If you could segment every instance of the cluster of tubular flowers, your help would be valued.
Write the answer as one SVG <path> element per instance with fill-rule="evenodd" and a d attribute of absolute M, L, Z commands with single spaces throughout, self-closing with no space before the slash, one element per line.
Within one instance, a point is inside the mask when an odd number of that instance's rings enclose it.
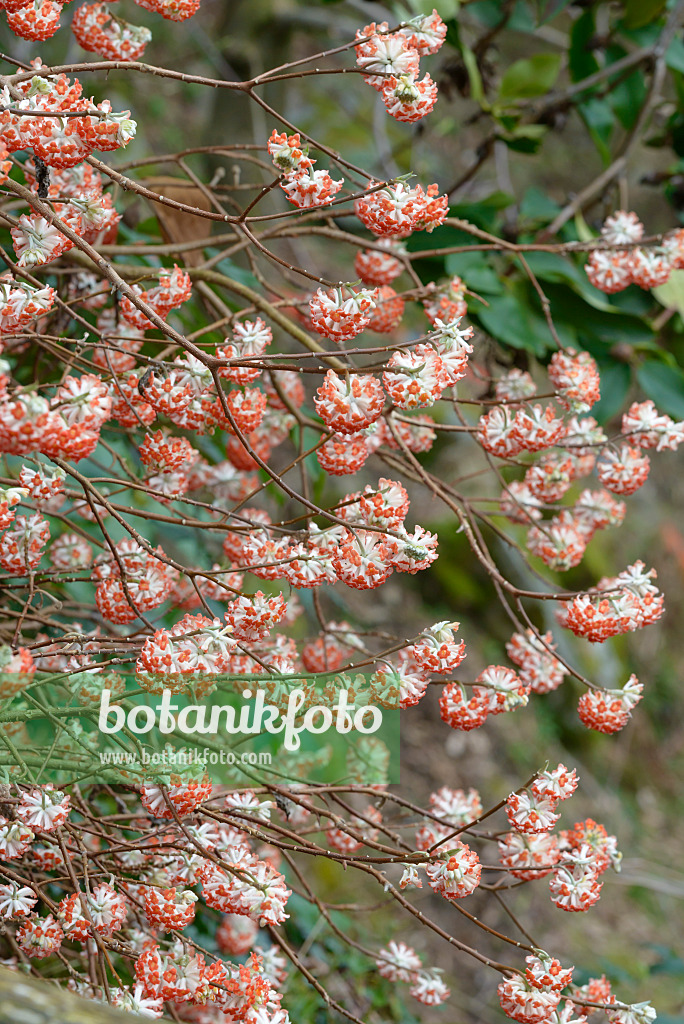
<path fill-rule="evenodd" d="M 506 803 L 506 814 L 513 831 L 499 838 L 499 856 L 501 865 L 517 879 L 529 882 L 548 875 L 551 900 L 560 909 L 572 912 L 585 911 L 599 899 L 602 883 L 599 876 L 610 866 L 619 871 L 620 859 L 615 837 L 609 836 L 604 827 L 590 819 L 576 824 L 573 829 L 554 834 L 553 830 L 559 818 L 558 803 L 572 796 L 578 785 L 577 773 L 560 764 L 555 768 L 539 772 L 530 788 L 510 794 Z M 543 968 L 537 964 L 534 969 L 541 974 Z M 549 980 L 547 987 L 555 987 Z M 529 975 L 527 981 L 534 984 Z"/>
<path fill-rule="evenodd" d="M 440 196 L 437 184 L 431 184 L 425 191 L 420 184 L 412 187 L 401 181 L 379 188 L 377 183 L 370 181 L 368 192 L 355 200 L 355 212 L 366 228 L 381 238 L 404 239 L 417 230 L 431 231 L 445 220 L 448 213 L 448 197 Z"/>
<path fill-rule="evenodd" d="M 383 384 L 390 399 L 400 409 L 422 408 L 432 406 L 450 382 L 449 375 L 437 350 L 431 344 L 420 344 L 407 351 L 396 351 L 390 358 L 387 364 L 387 369 L 383 374 Z"/>
<path fill-rule="evenodd" d="M 231 653 L 237 643 L 231 624 L 225 626 L 217 619 L 212 620 L 205 616 L 188 613 L 169 630 L 161 628 L 145 640 L 136 664 L 136 678 L 140 685 L 151 692 L 161 693 L 165 688 L 179 694 L 192 683 L 198 694 L 205 693 L 214 682 L 214 677 L 229 670 Z"/>
<path fill-rule="evenodd" d="M 259 357 L 263 355 L 273 339 L 271 328 L 259 317 L 254 321 L 247 320 L 234 325 L 231 339 L 226 338 L 224 344 L 216 349 L 217 358 L 231 360 L 231 365 L 219 367 L 219 376 L 238 384 L 246 384 L 255 380 L 261 375 L 262 371 L 258 364 Z M 253 361 L 256 365 L 232 364 L 233 360 Z"/>
<path fill-rule="evenodd" d="M 114 623 L 123 624 L 135 621 L 140 613 L 159 607 L 169 595 L 178 575 L 177 571 L 168 563 L 162 550 L 158 548 L 155 553 L 143 547 L 130 537 L 118 542 L 114 550 L 100 556 L 94 562 L 91 577 L 96 585 L 95 598 L 97 606 L 104 618 Z"/>
<path fill-rule="evenodd" d="M 541 1024 L 552 1019 L 552 1014 L 560 1002 L 560 991 L 554 988 L 538 986 L 531 983 L 527 977 L 516 974 L 507 977 L 498 985 L 498 992 L 500 1005 L 506 1015 L 522 1024 Z"/>
<path fill-rule="evenodd" d="M 19 333 L 39 317 L 50 311 L 54 303 L 55 297 L 54 289 L 48 285 L 42 288 L 12 277 L 6 273 L 0 279 L 0 337 Z"/>
<path fill-rule="evenodd" d="M 421 56 L 437 53 L 446 38 L 446 26 L 435 10 L 431 15 L 420 15 L 398 30 L 390 31 L 387 22 L 373 23 L 357 31 L 356 57 L 358 66 L 364 71 L 364 80 L 379 92 L 388 113 L 397 120 L 404 122 L 417 121 L 431 112 L 437 99 L 437 87 L 427 72 L 421 79 L 419 65 Z"/>
<path fill-rule="evenodd" d="M 328 170 L 314 168 L 315 160 L 311 159 L 302 144 L 299 133 L 288 136 L 287 133 L 279 133 L 274 128 L 266 146 L 274 165 L 281 175 L 280 186 L 289 202 L 300 209 L 325 206 L 331 203 L 344 184 L 344 179 L 333 180 Z"/>
<path fill-rule="evenodd" d="M 594 286 L 605 293 L 612 294 L 623 290 L 633 283 L 646 291 L 664 284 L 668 281 L 672 270 L 684 268 L 684 229 L 677 229 L 665 235 L 660 246 L 645 248 L 638 245 L 644 234 L 644 227 L 635 213 L 620 210 L 608 217 L 602 226 L 601 237 L 610 247 L 594 249 L 590 254 L 585 267 L 588 278 Z"/>
<path fill-rule="evenodd" d="M 72 30 L 78 42 L 83 49 L 97 54 L 105 60 L 128 60 L 132 61 L 140 59 L 152 37 L 151 31 L 145 27 L 132 25 L 118 16 L 114 16 L 105 2 L 82 3 L 77 9 L 72 20 Z"/>
<path fill-rule="evenodd" d="M 454 839 L 453 844 L 446 852 L 439 852 L 424 868 L 431 888 L 446 899 L 451 901 L 469 896 L 479 885 L 481 873 L 481 865 L 477 854 L 466 844 Z M 445 845 L 450 846 L 449 841 Z"/>
<path fill-rule="evenodd" d="M 371 312 L 375 306 L 375 291 L 364 289 L 355 290 L 345 285 L 330 291 L 319 289 L 309 302 L 309 307 L 312 325 L 316 331 L 338 343 L 354 338 L 370 324 Z"/>
<path fill-rule="evenodd" d="M 377 951 L 375 965 L 381 977 L 394 982 L 402 982 L 410 985 L 410 994 L 424 1005 L 439 1006 L 449 998 L 450 991 L 441 977 L 441 970 L 434 968 L 425 969 L 420 958 L 413 948 L 400 941 L 390 940 L 386 947 Z"/>
<path fill-rule="evenodd" d="M 627 723 L 635 706 L 642 698 L 643 686 L 633 673 L 623 687 L 614 689 L 591 689 L 581 696 L 578 705 L 578 714 L 581 720 L 588 728 L 608 734 L 621 730 Z"/>
<path fill-rule="evenodd" d="M 87 243 L 108 242 L 115 240 L 120 216 L 113 207 L 110 195 L 102 192 L 102 183 L 99 175 L 79 175 L 79 168 L 74 168 L 73 175 L 56 171 L 50 175 L 58 189 L 63 182 L 62 195 L 66 202 L 54 204 L 55 214 L 66 227 Z M 36 212 L 20 216 L 11 231 L 18 266 L 26 267 L 40 266 L 51 262 L 73 247 L 74 242 L 51 221 Z M 19 283 L 8 297 L 15 300 L 8 305 L 8 314 L 13 308 L 18 321 L 11 326 L 19 328 L 25 326 L 36 314 L 49 311 L 55 298 L 52 290 L 36 289 Z M 24 291 L 23 302 L 19 289 Z"/>
<path fill-rule="evenodd" d="M 559 401 L 564 407 L 576 413 L 587 412 L 600 398 L 600 382 L 598 370 L 595 360 L 586 352 L 579 353 L 570 348 L 554 353 L 548 367 L 549 377 L 557 392 Z"/>
<path fill-rule="evenodd" d="M 332 431 L 346 435 L 355 434 L 367 428 L 379 418 L 382 413 L 385 401 L 385 394 L 382 386 L 374 375 L 350 374 L 344 380 L 332 370 L 328 370 L 323 385 L 319 387 L 314 400 L 317 412 Z"/>
<path fill-rule="evenodd" d="M 161 471 L 177 470 L 184 466 L 191 467 L 199 456 L 197 452 L 185 437 L 176 437 L 166 434 L 160 429 L 154 434 L 146 434 L 144 442 L 139 448 L 140 459 L 145 466 Z"/>
<path fill-rule="evenodd" d="M 552 902 L 560 909 L 570 912 L 584 912 L 599 900 L 602 883 L 599 877 L 610 867 L 619 871 L 621 855 L 617 849 L 615 837 L 608 835 L 604 826 L 588 819 L 584 822 L 576 823 L 573 829 L 560 834 L 559 843 L 560 860 L 554 867 L 549 883 L 549 889 Z"/>
<path fill-rule="evenodd" d="M 557 410 L 551 404 L 544 408 L 539 404 L 518 409 L 512 414 L 508 406 L 496 406 L 480 418 L 477 430 L 477 440 L 488 453 L 503 458 L 511 458 L 525 451 L 535 452 L 554 447 L 567 433 L 567 426 L 557 414 Z"/>
<path fill-rule="evenodd" d="M 373 249 L 358 250 L 355 256 L 354 263 L 355 269 L 363 283 L 370 286 L 378 286 L 389 285 L 402 273 L 403 265 L 401 258 L 404 254 L 404 250 L 400 243 L 396 242 L 390 237 L 378 238 Z"/>
<path fill-rule="evenodd" d="M 574 633 L 595 643 L 600 643 L 613 636 L 638 629 L 656 622 L 665 610 L 663 596 L 652 581 L 656 574 L 654 569 L 646 571 L 643 563 L 638 561 L 613 578 L 604 578 L 588 593 L 579 595 L 559 607 L 556 613 L 559 623 Z"/>
<path fill-rule="evenodd" d="M 8 153 L 29 149 L 52 170 L 64 170 L 78 165 L 88 157 L 93 149 L 108 150 L 123 148 L 136 136 L 136 122 L 131 119 L 129 111 L 115 112 L 106 100 L 98 106 L 82 96 L 82 87 L 78 79 L 71 81 L 63 75 L 52 76 L 48 79 L 41 76 L 42 63 L 37 59 L 32 62 L 37 73 L 31 78 L 17 84 L 17 88 L 22 94 L 22 99 L 14 99 L 5 87 L 2 97 L 3 103 L 20 111 L 48 112 L 55 115 L 62 111 L 83 111 L 83 117 L 27 116 L 7 110 L 0 115 L 0 142 Z M 38 0 L 32 0 L 31 7 L 23 10 L 30 11 Z"/>
<path fill-rule="evenodd" d="M 555 646 L 551 632 L 539 635 L 529 628 L 523 633 L 515 633 L 506 645 L 506 650 L 509 657 L 518 667 L 518 675 L 522 683 L 530 688 L 532 692 L 540 694 L 550 692 L 558 688 L 563 682 L 565 670 L 554 654 Z"/>
<path fill-rule="evenodd" d="M 212 862 L 207 862 L 200 868 L 199 877 L 202 884 L 202 896 L 207 905 L 223 912 L 248 916 L 263 926 L 282 924 L 288 917 L 285 908 L 291 892 L 286 886 L 284 877 L 269 861 L 260 859 L 245 846 L 236 846 L 225 859 L 231 866 L 230 873 Z"/>
<path fill-rule="evenodd" d="M 83 48 L 110 60 L 138 60 L 152 36 L 149 29 L 129 24 L 120 17 L 110 13 L 108 4 L 104 2 L 87 2 L 76 8 L 71 25 L 74 36 Z M 53 36 L 60 27 L 60 15 L 68 0 L 4 0 L 3 4 L 10 29 L 21 38 L 34 41 L 43 41 Z M 194 15 L 200 7 L 200 0 L 134 0 L 139 6 L 156 13 L 169 20 L 182 21 Z"/>
<path fill-rule="evenodd" d="M 191 296 L 192 286 L 189 274 L 175 264 L 173 270 L 164 270 L 159 272 L 159 282 L 153 289 L 145 290 L 134 284 L 133 291 L 140 300 L 150 306 L 160 319 L 165 320 L 173 309 L 180 308 Z M 128 296 L 123 296 L 120 305 L 121 315 L 130 326 L 143 330 L 154 326 L 146 314 L 137 308 Z"/>

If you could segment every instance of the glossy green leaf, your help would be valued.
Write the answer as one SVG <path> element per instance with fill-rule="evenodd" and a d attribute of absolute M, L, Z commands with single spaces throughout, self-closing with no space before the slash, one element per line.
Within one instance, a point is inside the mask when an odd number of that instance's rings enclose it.
<path fill-rule="evenodd" d="M 625 0 L 625 13 L 623 21 L 624 26 L 629 29 L 640 28 L 650 23 L 658 18 L 664 12 L 666 5 L 666 0 Z"/>
<path fill-rule="evenodd" d="M 570 4 L 573 0 L 537 0 L 538 22 L 539 26 L 545 25 L 552 20 Z"/>
<path fill-rule="evenodd" d="M 594 8 L 587 8 L 573 24 L 570 34 L 570 45 L 568 53 L 569 70 L 571 79 L 575 82 L 587 77 L 599 69 L 599 64 L 590 48 L 590 41 L 594 38 L 596 31 Z"/>
<path fill-rule="evenodd" d="M 650 341 L 654 336 L 653 328 L 640 317 L 616 309 L 609 305 L 603 308 L 592 305 L 572 287 L 565 283 L 544 282 L 544 290 L 551 303 L 554 320 L 558 323 L 566 323 L 577 330 L 581 343 L 592 350 L 605 355 L 607 349 L 616 344 L 626 344 L 633 345 Z"/>
<path fill-rule="evenodd" d="M 486 254 L 479 251 L 449 254 L 445 260 L 445 268 L 449 275 L 457 274 L 463 278 L 469 288 L 486 296 L 503 293 L 503 285 L 499 276 L 493 268 Z"/>
<path fill-rule="evenodd" d="M 599 364 L 601 399 L 591 408 L 591 414 L 601 425 L 620 413 L 624 406 L 631 383 L 631 371 L 629 366 L 622 362 Z"/>
<path fill-rule="evenodd" d="M 645 394 L 654 401 L 659 410 L 677 419 L 684 419 L 684 373 L 680 367 L 668 365 L 658 361 L 649 360 L 641 365 L 637 371 L 637 379 Z"/>
<path fill-rule="evenodd" d="M 540 281 L 559 283 L 566 283 L 590 305 L 605 312 L 617 314 L 619 310 L 609 302 L 607 297 L 591 285 L 583 268 L 578 266 L 573 260 L 554 253 L 540 253 L 529 253 L 525 258 L 530 268 Z"/>
<path fill-rule="evenodd" d="M 666 308 L 671 309 L 676 309 L 684 318 L 684 270 L 675 270 L 671 272 L 669 280 L 664 284 L 652 289 L 652 293 L 658 301 Z"/>
<path fill-rule="evenodd" d="M 549 91 L 554 85 L 559 73 L 561 65 L 561 58 L 559 54 L 537 54 L 532 57 L 516 61 L 506 71 L 500 84 L 499 93 L 500 98 L 510 99 L 527 98 L 542 95 Z"/>
<path fill-rule="evenodd" d="M 488 296 L 489 306 L 478 310 L 475 315 L 483 327 L 491 336 L 503 343 L 513 347 L 530 351 L 541 357 L 554 345 L 547 325 L 541 316 L 537 316 L 529 306 L 512 292 L 508 292 L 501 295 Z"/>
<path fill-rule="evenodd" d="M 608 97 L 611 106 L 623 127 L 627 130 L 632 128 L 639 114 L 647 95 L 647 83 L 641 70 L 636 69 L 624 79 L 617 75 L 617 80 L 611 78 L 611 89 Z M 627 51 L 623 47 L 613 46 L 606 49 L 606 57 L 612 63 L 624 57 Z"/>
<path fill-rule="evenodd" d="M 605 99 L 591 98 L 578 105 L 577 109 L 585 124 L 598 151 L 604 163 L 608 164 L 612 158 L 609 146 L 615 123 L 615 118 L 610 103 Z"/>
<path fill-rule="evenodd" d="M 679 37 L 675 37 L 669 45 L 665 55 L 666 64 L 669 68 L 680 72 L 684 72 L 684 43 Z"/>
<path fill-rule="evenodd" d="M 547 125 L 533 124 L 520 124 L 514 128 L 510 135 L 502 137 L 508 148 L 517 152 L 530 153 L 534 153 L 538 150 L 543 138 L 549 130 Z"/>

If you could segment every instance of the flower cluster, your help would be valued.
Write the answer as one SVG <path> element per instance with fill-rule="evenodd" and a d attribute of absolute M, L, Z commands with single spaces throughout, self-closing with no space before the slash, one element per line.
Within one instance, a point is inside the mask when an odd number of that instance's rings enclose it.
<path fill-rule="evenodd" d="M 672 270 L 684 268 L 684 230 L 677 229 L 665 235 L 661 245 L 651 248 L 645 248 L 638 245 L 644 234 L 644 227 L 634 212 L 619 210 L 607 218 L 601 229 L 601 238 L 609 244 L 609 248 L 597 248 L 590 253 L 585 269 L 590 282 L 597 288 L 609 294 L 621 291 L 633 283 L 646 291 L 667 283 Z"/>

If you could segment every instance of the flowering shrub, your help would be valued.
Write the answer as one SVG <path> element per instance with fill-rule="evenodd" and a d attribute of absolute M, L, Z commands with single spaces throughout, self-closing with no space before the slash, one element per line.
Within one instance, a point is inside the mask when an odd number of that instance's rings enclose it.
<path fill-rule="evenodd" d="M 3 76 L 0 131 L 6 271 L 0 280 L 0 449 L 4 455 L 0 515 L 0 563 L 8 600 L 1 655 L 3 784 L 0 823 L 0 914 L 4 920 L 5 966 L 57 976 L 80 996 L 145 1016 L 184 1021 L 287 1024 L 287 978 L 298 971 L 335 1011 L 358 1024 L 359 1016 L 328 993 L 286 931 L 302 899 L 385 980 L 401 983 L 416 1002 L 435 1007 L 450 999 L 443 973 L 398 936 L 377 949 L 341 931 L 301 864 L 312 857 L 355 872 L 407 917 L 498 973 L 501 1010 L 523 1024 L 580 1024 L 601 1008 L 613 1024 L 650 1024 L 651 1005 L 622 1003 L 603 977 L 577 984 L 571 965 L 538 947 L 511 912 L 515 938 L 483 923 L 482 905 L 523 884 L 561 911 L 584 914 L 599 900 L 606 871 L 620 869 L 617 839 L 591 818 L 573 824 L 565 808 L 579 782 L 574 767 L 545 765 L 510 792 L 440 788 L 415 804 L 387 785 L 383 751 L 371 738 L 335 786 L 311 782 L 314 756 L 219 786 L 203 772 L 121 771 L 93 784 L 92 718 L 104 692 L 118 708 L 136 691 L 205 697 L 226 676 L 248 694 L 260 682 L 280 701 L 289 685 L 312 686 L 367 681 L 380 704 L 393 692 L 406 715 L 437 687 L 443 740 L 517 712 L 563 685 L 573 692 L 579 723 L 600 734 L 621 731 L 649 689 L 633 675 L 602 686 L 573 664 L 569 633 L 591 645 L 653 626 L 666 610 L 655 569 L 638 559 L 579 589 L 554 576 L 579 567 L 598 532 L 620 526 L 655 457 L 668 458 L 684 439 L 684 424 L 646 399 L 631 403 L 616 431 L 592 416 L 603 389 L 597 358 L 560 337 L 545 295 L 550 359 L 497 370 L 467 273 L 430 280 L 427 234 L 453 228 L 520 257 L 530 284 L 544 294 L 524 251 L 451 214 L 448 193 L 435 184 L 363 170 L 287 121 L 263 100 L 260 86 L 317 69 L 322 55 L 293 61 L 244 83 L 193 77 L 196 85 L 241 92 L 268 112 L 268 130 L 251 149 L 215 149 L 214 157 L 261 170 L 269 180 L 226 194 L 200 181 L 204 205 L 148 189 L 122 151 L 146 129 L 109 99 L 86 98 L 116 62 L 133 75 L 184 79 L 185 72 L 138 63 L 152 33 L 125 21 L 105 3 L 77 5 L 70 27 L 81 48 L 103 59 L 54 69 L 37 57 Z M 397 574 L 427 574 L 440 554 L 440 537 L 416 519 L 426 512 L 421 490 L 442 506 L 491 580 L 511 620 L 511 637 L 493 664 L 470 671 L 471 639 L 456 621 L 418 622 L 409 637 L 365 627 L 361 596 Z M 435 10 L 402 22 L 365 25 L 324 58 L 400 124 L 428 120 L 440 98 L 427 66 L 444 44 L 448 27 Z M 649 240 L 636 213 L 616 208 L 585 247 L 587 282 L 604 293 L 659 288 L 684 264 L 683 228 Z M 248 251 L 252 285 L 220 258 L 184 261 L 184 242 L 125 244 L 118 201 L 123 189 L 207 224 L 215 220 L 230 232 L 229 252 Z M 7 24 L 22 39 L 42 42 L 59 30 L 64 4 L 45 0 L 4 0 Z M 421 909 L 421 888 L 467 918 L 474 938 L 463 942 Z M 288 232 L 332 241 L 328 257 L 298 267 L 282 255 Z M 200 0 L 135 0 L 139 7 L 176 23 L 194 16 Z M 478 468 L 447 479 L 437 471 L 430 452 L 450 444 Z M 492 535 L 516 552 L 540 586 L 525 590 L 512 579 Z M 48 711 L 54 735 L 44 748 L 35 745 L 31 724 L 56 692 Z M 477 948 L 478 931 L 503 943 L 509 955 L 500 962 Z M 538 243 L 576 270 L 573 245 Z M 63 789 L 41 779 L 48 762 L 69 778 Z M 540 628 L 539 608 L 552 602 L 555 628 Z"/>

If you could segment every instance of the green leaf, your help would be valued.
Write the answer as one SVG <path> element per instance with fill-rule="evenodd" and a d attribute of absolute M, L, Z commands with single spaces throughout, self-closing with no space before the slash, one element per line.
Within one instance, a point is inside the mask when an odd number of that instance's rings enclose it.
<path fill-rule="evenodd" d="M 457 274 L 462 277 L 468 287 L 474 291 L 484 295 L 499 294 L 503 293 L 503 286 L 500 278 L 491 266 L 485 254 L 479 251 L 474 252 L 454 253 L 447 255 L 445 262 L 446 274 L 453 275 Z"/>
<path fill-rule="evenodd" d="M 666 6 L 666 0 L 625 0 L 625 14 L 623 20 L 623 25 L 628 29 L 635 29 L 640 28 L 650 23 L 660 16 Z"/>
<path fill-rule="evenodd" d="M 489 334 L 497 340 L 518 349 L 525 349 L 541 357 L 554 345 L 546 322 L 532 310 L 511 291 L 500 295 L 488 296 L 489 306 L 478 310 L 472 314 Z"/>
<path fill-rule="evenodd" d="M 611 155 L 609 145 L 613 130 L 615 121 L 614 115 L 611 107 L 607 100 L 592 97 L 577 106 L 577 110 L 585 124 L 602 159 L 606 165 L 611 161 Z"/>
<path fill-rule="evenodd" d="M 515 202 L 515 197 L 509 193 L 501 191 L 496 191 L 482 199 L 469 203 L 459 203 L 450 207 L 451 216 L 462 218 L 487 231 L 496 232 L 498 228 L 499 212 L 508 208 Z M 430 236 L 426 236 L 429 243 Z"/>
<path fill-rule="evenodd" d="M 543 191 L 535 186 L 530 186 L 524 194 L 519 207 L 520 215 L 524 218 L 545 223 L 550 222 L 561 210 L 560 205 Z"/>
<path fill-rule="evenodd" d="M 625 362 L 614 362 L 607 364 L 599 364 L 601 399 L 592 407 L 591 414 L 601 425 L 618 414 L 624 406 L 631 382 L 631 373 L 630 368 Z"/>
<path fill-rule="evenodd" d="M 561 56 L 557 54 L 538 54 L 529 58 L 518 60 L 509 67 L 505 73 L 500 84 L 499 93 L 501 98 L 513 99 L 534 97 L 545 94 L 552 88 L 558 76 L 561 65 Z"/>
<path fill-rule="evenodd" d="M 587 277 L 583 267 L 580 267 L 570 259 L 554 253 L 532 252 L 525 257 L 530 268 L 540 281 L 546 281 L 556 283 L 566 283 L 591 306 L 604 312 L 615 314 L 621 313 L 608 299 L 605 295 L 592 286 Z"/>
<path fill-rule="evenodd" d="M 575 22 L 570 32 L 570 45 L 568 53 L 569 68 L 570 76 L 573 82 L 577 82 L 599 70 L 599 64 L 588 45 L 596 33 L 594 8 L 587 8 Z"/>
<path fill-rule="evenodd" d="M 534 153 L 538 150 L 542 140 L 548 130 L 548 126 L 537 124 L 522 124 L 515 127 L 509 135 L 502 136 L 503 140 L 508 148 L 518 152 L 529 153 Z"/>
<path fill-rule="evenodd" d="M 526 3 L 520 0 L 515 4 L 510 17 L 506 17 L 506 12 L 502 10 L 501 0 L 477 0 L 468 4 L 468 15 L 476 18 L 489 29 L 499 25 L 506 19 L 505 23 L 507 28 L 513 32 L 532 33 L 536 30 L 536 26 Z M 421 9 L 426 10 L 424 3 Z"/>
<path fill-rule="evenodd" d="M 623 127 L 628 130 L 633 126 L 638 116 L 646 97 L 647 87 L 645 79 L 641 70 L 636 70 L 624 79 L 615 81 L 609 79 L 611 87 L 608 99 L 615 113 Z M 611 46 L 606 49 L 606 58 L 610 63 L 614 63 L 626 55 L 627 51 L 622 46 Z"/>
<path fill-rule="evenodd" d="M 604 361 L 607 348 L 618 343 L 633 345 L 646 343 L 653 339 L 654 333 L 650 325 L 640 317 L 621 311 L 609 305 L 598 307 L 588 302 L 578 291 L 564 283 L 545 282 L 544 290 L 550 302 L 554 320 L 558 325 L 563 322 L 577 330 L 581 344 L 592 351 L 596 351 Z"/>
<path fill-rule="evenodd" d="M 684 419 L 684 372 L 678 367 L 668 365 L 661 362 L 648 360 L 637 369 L 637 379 L 645 394 L 654 401 L 659 410 L 677 419 Z"/>
<path fill-rule="evenodd" d="M 665 56 L 666 65 L 672 70 L 684 72 L 684 42 L 677 36 L 675 36 L 668 47 Z"/>
<path fill-rule="evenodd" d="M 668 281 L 662 285 L 652 289 L 652 293 L 661 305 L 668 309 L 676 309 L 684 318 L 684 270 L 673 270 Z"/>
<path fill-rule="evenodd" d="M 475 54 L 461 38 L 459 22 L 454 18 L 447 22 L 447 41 L 457 49 L 460 53 L 469 78 L 470 89 L 473 100 L 485 108 L 488 108 L 481 77 Z"/>
<path fill-rule="evenodd" d="M 573 0 L 537 0 L 538 20 L 538 25 L 541 27 L 549 22 L 566 8 Z"/>
<path fill-rule="evenodd" d="M 595 238 L 595 234 L 589 227 L 581 211 L 578 211 L 573 220 L 578 240 L 585 242 L 590 241 Z"/>

